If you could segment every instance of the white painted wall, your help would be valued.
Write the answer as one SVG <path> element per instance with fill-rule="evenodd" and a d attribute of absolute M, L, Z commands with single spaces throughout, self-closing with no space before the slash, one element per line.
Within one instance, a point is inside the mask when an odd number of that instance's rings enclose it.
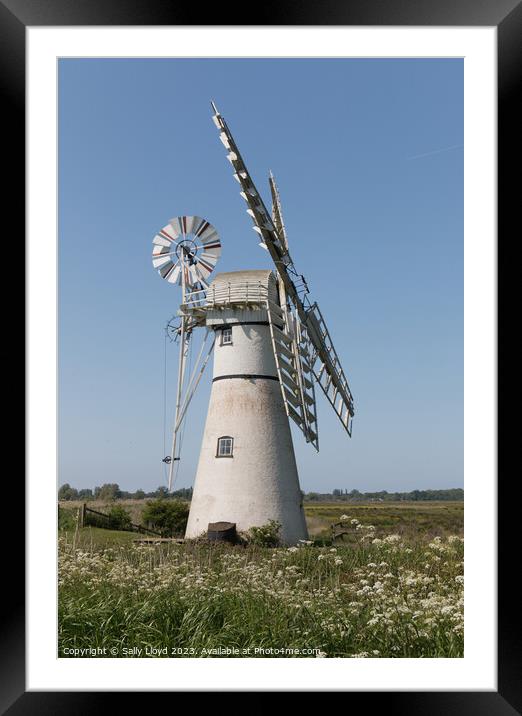
<path fill-rule="evenodd" d="M 268 325 L 238 325 L 228 324 L 232 329 L 232 345 L 221 345 L 221 330 L 216 330 L 216 343 L 214 357 L 214 365 L 213 378 L 226 375 L 241 374 L 256 374 L 277 377 L 277 371 L 270 336 L 270 329 Z"/>
<path fill-rule="evenodd" d="M 246 532 L 250 527 L 264 525 L 272 518 L 282 524 L 281 536 L 285 543 L 292 544 L 301 539 L 307 539 L 307 529 L 302 505 L 295 457 L 290 429 L 283 402 L 279 382 L 275 380 L 235 378 L 213 381 L 209 406 L 186 534 L 188 539 L 206 532 L 209 522 L 224 521 L 236 522 L 238 531 Z M 268 325 L 232 325 L 233 345 L 221 345 L 219 330 L 214 351 L 214 378 L 232 374 L 249 374 L 277 376 Z M 221 435 L 234 437 L 233 457 L 216 457 L 218 439 Z"/>

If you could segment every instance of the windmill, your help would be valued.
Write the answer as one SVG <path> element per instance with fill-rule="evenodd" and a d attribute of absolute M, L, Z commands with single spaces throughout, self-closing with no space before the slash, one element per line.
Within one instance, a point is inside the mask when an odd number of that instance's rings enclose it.
<path fill-rule="evenodd" d="M 350 388 L 317 302 L 310 302 L 307 281 L 297 271 L 291 258 L 278 189 L 271 173 L 269 179 L 273 210 L 269 213 L 252 180 L 226 122 L 212 102 L 213 119 L 225 148 L 261 246 L 268 251 L 274 263 L 275 270 L 248 270 L 217 274 L 209 284 L 209 278 L 221 250 L 216 230 L 197 216 L 174 219 L 154 239 L 153 264 L 165 280 L 182 284 L 182 300 L 179 311 L 180 354 L 172 448 L 165 460 L 169 465 L 169 491 L 172 486 L 174 464 L 179 458 L 177 437 L 191 399 L 213 350 L 214 360 L 212 388 L 186 533 L 187 539 L 204 534 L 210 522 L 230 521 L 241 531 L 275 520 L 281 524 L 282 541 L 289 544 L 308 537 L 289 422 L 291 417 L 307 441 L 319 450 L 315 387 L 319 386 L 337 415 L 345 431 L 351 436 L 354 407 Z M 205 338 L 190 379 L 185 381 L 186 350 L 195 327 L 205 328 Z M 211 337 L 206 355 L 203 348 Z"/>

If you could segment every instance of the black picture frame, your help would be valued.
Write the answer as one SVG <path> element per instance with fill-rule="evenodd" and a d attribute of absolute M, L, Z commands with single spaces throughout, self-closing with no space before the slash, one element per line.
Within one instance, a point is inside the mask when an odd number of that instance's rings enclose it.
<path fill-rule="evenodd" d="M 517 282 L 507 279 L 507 270 L 516 263 L 510 252 L 520 231 L 514 215 L 520 203 L 519 158 L 520 105 L 516 100 L 522 65 L 522 3 L 514 0 L 367 0 L 277 3 L 270 0 L 256 8 L 256 17 L 246 17 L 240 8 L 216 4 L 205 6 L 205 26 L 217 26 L 233 16 L 236 25 L 481 26 L 498 27 L 498 269 L 503 279 L 498 291 L 499 358 L 503 359 L 503 370 L 498 372 L 498 410 L 501 418 L 506 402 L 507 319 L 500 320 L 515 301 Z M 24 215 L 25 97 L 25 32 L 27 26 L 180 25 L 198 25 L 198 10 L 163 0 L 150 0 L 141 3 L 131 0 L 0 0 L 0 74 L 3 93 L 4 147 L 13 150 L 5 193 L 7 212 L 13 221 L 13 234 L 20 235 L 20 221 Z M 520 599 L 515 577 L 518 568 L 511 556 L 510 544 L 517 545 L 518 506 L 513 494 L 516 488 L 507 475 L 517 476 L 517 468 L 507 472 L 507 447 L 516 444 L 507 421 L 499 420 L 498 445 L 498 691 L 436 692 L 349 692 L 348 708 L 354 708 L 356 700 L 366 709 L 382 707 L 386 714 L 472 714 L 476 716 L 511 715 L 522 711 L 520 651 Z M 13 563 L 7 567 L 10 587 L 2 589 L 6 605 L 2 610 L 2 650 L 0 658 L 0 712 L 15 716 L 30 714 L 85 714 L 122 708 L 121 693 L 25 691 L 24 541 L 20 538 L 20 510 L 9 509 L 6 516 L 4 553 Z M 23 481 L 18 477 L 18 484 L 10 496 L 10 503 L 21 505 L 25 502 Z M 139 692 L 131 695 L 135 708 L 148 708 Z M 221 701 L 225 707 L 226 694 L 213 694 L 213 709 Z M 260 693 L 255 705 L 262 708 L 269 693 Z M 20 391 L 13 388 L 13 404 L 20 401 Z M 20 332 L 20 321 L 13 322 L 13 336 Z"/>

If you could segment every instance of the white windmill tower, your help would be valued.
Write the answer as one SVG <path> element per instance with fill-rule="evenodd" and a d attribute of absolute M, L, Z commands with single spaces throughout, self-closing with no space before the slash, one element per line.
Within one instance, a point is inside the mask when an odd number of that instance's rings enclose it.
<path fill-rule="evenodd" d="M 179 459 L 177 437 L 188 406 L 214 348 L 214 368 L 211 394 L 187 527 L 187 539 L 206 533 L 209 522 L 233 522 L 241 532 L 274 520 L 282 524 L 281 540 L 289 545 L 308 537 L 289 422 L 292 417 L 309 443 L 319 449 L 314 385 L 320 386 L 350 436 L 354 412 L 352 394 L 317 303 L 309 302 L 307 282 L 296 270 L 289 252 L 278 191 L 272 174 L 269 179 L 273 211 L 269 214 L 252 180 L 225 121 L 212 102 L 214 120 L 233 167 L 256 232 L 273 259 L 276 270 L 249 270 L 217 274 L 209 285 L 208 278 L 220 254 L 220 243 L 214 228 L 196 216 L 174 220 L 154 238 L 153 263 L 164 279 L 182 284 L 182 300 L 179 311 L 180 359 L 172 449 L 165 461 L 170 463 L 169 486 L 171 490 L 174 463 Z M 184 378 L 188 345 L 194 328 L 206 327 L 205 338 L 189 381 Z M 203 350 L 212 335 L 207 353 Z"/>

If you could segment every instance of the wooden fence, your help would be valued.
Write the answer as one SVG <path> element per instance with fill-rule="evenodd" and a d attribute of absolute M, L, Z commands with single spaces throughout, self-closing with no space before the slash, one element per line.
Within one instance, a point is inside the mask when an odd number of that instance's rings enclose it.
<path fill-rule="evenodd" d="M 108 529 L 122 529 L 114 526 L 114 523 L 110 515 L 91 509 L 84 502 L 78 510 L 78 527 L 93 526 L 102 527 Z M 134 531 L 141 534 L 149 534 L 161 537 L 161 533 L 144 526 L 130 522 L 125 528 L 127 531 Z"/>
<path fill-rule="evenodd" d="M 346 537 L 348 537 L 348 542 L 355 542 L 357 537 L 354 528 L 345 521 L 333 522 L 330 527 L 332 543 L 340 539 L 344 542 Z"/>

